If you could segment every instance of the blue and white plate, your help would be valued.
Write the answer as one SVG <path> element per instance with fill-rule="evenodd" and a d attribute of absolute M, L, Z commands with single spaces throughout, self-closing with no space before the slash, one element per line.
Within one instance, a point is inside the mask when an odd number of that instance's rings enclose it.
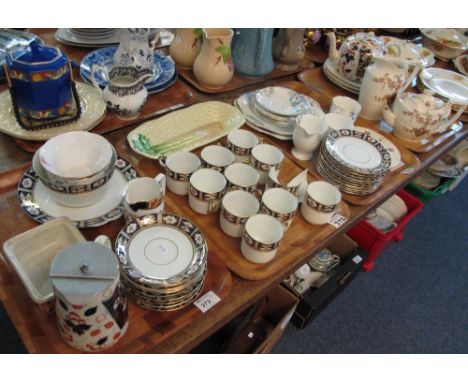
<path fill-rule="evenodd" d="M 154 93 L 165 89 L 174 83 L 177 78 L 177 75 L 175 65 L 169 57 L 158 51 L 155 51 L 154 56 L 155 65 L 154 67 L 155 77 L 144 84 L 149 93 Z M 110 71 L 113 65 L 113 57 L 116 51 L 117 47 L 113 46 L 95 50 L 83 58 L 80 64 L 80 75 L 86 82 L 91 83 L 91 69 L 93 65 L 103 65 Z M 103 88 L 107 85 L 107 81 L 101 71 L 95 73 L 95 78 L 100 87 Z"/>

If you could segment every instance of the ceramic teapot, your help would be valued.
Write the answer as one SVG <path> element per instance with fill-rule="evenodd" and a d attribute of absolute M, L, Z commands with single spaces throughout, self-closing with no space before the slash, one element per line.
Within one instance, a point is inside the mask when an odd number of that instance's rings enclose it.
<path fill-rule="evenodd" d="M 406 89 L 410 85 L 422 66 L 418 61 L 414 62 L 411 74 L 408 73 L 410 62 L 404 59 L 387 56 L 377 56 L 373 58 L 374 62 L 366 68 L 359 95 L 359 103 L 362 105 L 361 116 L 370 120 L 380 120 L 382 117 L 383 110 L 388 99 L 393 97 L 398 91 Z"/>
<path fill-rule="evenodd" d="M 385 51 L 385 45 L 380 39 L 375 36 L 373 32 L 367 33 L 357 33 L 348 37 L 341 45 L 339 51 L 336 47 L 336 34 L 330 31 L 327 35 L 329 42 L 329 58 L 336 66 L 340 74 L 350 80 L 357 82 L 361 82 L 365 72 L 366 67 L 371 64 L 374 55 L 383 55 Z"/>
<path fill-rule="evenodd" d="M 393 134 L 400 138 L 410 140 L 420 140 L 437 132 L 443 130 L 455 122 L 465 110 L 466 106 L 460 107 L 457 113 L 453 117 L 449 119 L 451 112 L 451 101 L 446 102 L 434 96 L 431 91 L 427 90 L 422 94 L 408 93 L 399 92 L 392 106 L 386 105 L 383 114 L 384 119 L 389 125 L 393 127 Z"/>
<path fill-rule="evenodd" d="M 91 72 L 91 77 L 94 87 L 100 91 L 105 102 L 108 108 L 116 113 L 120 117 L 125 119 L 135 117 L 146 102 L 148 96 L 148 92 L 144 85 L 147 80 L 153 77 L 153 71 L 150 69 L 145 69 L 139 70 L 132 66 L 116 66 L 109 73 L 105 67 L 100 65 L 93 65 Z M 104 90 L 101 90 L 95 78 L 95 72 L 98 70 L 102 71 L 104 76 L 108 82 Z"/>
<path fill-rule="evenodd" d="M 73 80 L 69 60 L 58 48 L 45 46 L 34 40 L 30 45 L 10 53 L 6 58 L 6 64 L 5 71 L 11 94 L 16 117 L 21 127 L 28 130 L 34 130 L 62 125 L 75 121 L 80 117 L 81 111 L 80 104 Z"/>

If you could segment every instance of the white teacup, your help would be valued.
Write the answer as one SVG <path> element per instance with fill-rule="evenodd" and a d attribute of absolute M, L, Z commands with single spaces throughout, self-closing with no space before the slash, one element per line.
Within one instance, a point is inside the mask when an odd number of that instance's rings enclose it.
<path fill-rule="evenodd" d="M 255 263 L 266 263 L 272 260 L 276 254 L 279 245 L 284 235 L 284 229 L 280 222 L 271 216 L 264 214 L 258 214 L 249 218 L 246 223 L 241 243 L 241 251 L 246 259 Z"/>
<path fill-rule="evenodd" d="M 241 237 L 244 230 L 245 222 L 253 215 L 257 214 L 259 207 L 259 201 L 251 194 L 242 190 L 237 190 L 235 191 L 229 192 L 223 197 L 220 215 L 220 225 L 222 230 L 228 235 L 234 237 Z"/>
<path fill-rule="evenodd" d="M 288 229 L 297 211 L 298 205 L 298 198 L 290 192 L 281 188 L 270 188 L 263 193 L 261 207 L 261 212 L 274 217 L 283 225 L 285 231 Z"/>
<path fill-rule="evenodd" d="M 343 115 L 347 116 L 351 118 L 353 122 L 357 119 L 362 108 L 359 102 L 349 97 L 343 96 L 337 96 L 332 99 L 332 103 L 330 109 L 330 113 L 334 113 Z"/>
<path fill-rule="evenodd" d="M 179 195 L 187 195 L 189 190 L 189 181 L 192 174 L 199 169 L 201 162 L 197 155 L 190 152 L 184 152 L 180 151 L 172 154 L 164 159 L 160 159 L 160 165 L 166 168 L 167 186 L 169 190 Z"/>
<path fill-rule="evenodd" d="M 228 166 L 234 162 L 235 158 L 234 154 L 228 149 L 222 146 L 218 145 L 209 145 L 202 150 L 200 155 L 202 160 L 202 166 L 205 168 L 211 168 L 220 172 L 223 172 L 226 168 Z"/>
<path fill-rule="evenodd" d="M 329 113 L 325 115 L 325 120 L 329 128 L 333 130 L 350 129 L 352 130 L 354 127 L 353 120 L 348 116 L 336 113 Z"/>
<path fill-rule="evenodd" d="M 305 195 L 305 199 L 301 207 L 302 214 L 305 220 L 312 224 L 319 225 L 327 224 L 330 220 L 337 208 L 341 200 L 341 194 L 337 187 L 325 181 L 317 181 L 309 184 Z"/>
<path fill-rule="evenodd" d="M 257 190 L 257 186 L 260 176 L 258 172 L 252 167 L 246 164 L 242 163 L 233 163 L 225 169 L 224 174 L 227 180 L 227 190 L 243 190 L 252 193 Z"/>
<path fill-rule="evenodd" d="M 210 214 L 219 210 L 227 182 L 223 174 L 218 171 L 211 169 L 199 169 L 190 177 L 189 196 L 189 205 L 194 211 L 200 214 Z"/>
<path fill-rule="evenodd" d="M 158 215 L 158 218 L 162 218 L 162 214 L 164 209 L 164 198 L 166 186 L 166 176 L 163 174 L 159 174 L 154 178 L 144 177 L 132 179 L 127 183 L 124 201 L 125 214 L 128 219 L 134 219 L 149 214 L 154 214 Z"/>
<path fill-rule="evenodd" d="M 259 144 L 259 140 L 256 135 L 247 130 L 237 129 L 230 132 L 227 137 L 226 147 L 235 155 L 235 162 L 238 163 L 242 162 L 245 160 L 250 159 L 251 152 L 254 147 Z"/>
<path fill-rule="evenodd" d="M 268 144 L 259 144 L 252 149 L 252 165 L 258 172 L 260 176 L 259 181 L 259 185 L 265 185 L 268 178 L 269 169 L 273 168 L 278 171 L 284 158 L 284 155 L 282 151 L 276 147 L 272 145 Z"/>

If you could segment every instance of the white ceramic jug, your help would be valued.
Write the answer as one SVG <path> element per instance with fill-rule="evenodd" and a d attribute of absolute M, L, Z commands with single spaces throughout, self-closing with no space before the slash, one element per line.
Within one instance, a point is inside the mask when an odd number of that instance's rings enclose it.
<path fill-rule="evenodd" d="M 184 67 L 191 68 L 196 58 L 201 50 L 203 39 L 203 29 L 199 28 L 178 28 L 174 39 L 169 48 L 169 54 L 177 65 Z"/>
<path fill-rule="evenodd" d="M 200 53 L 195 60 L 193 67 L 194 74 L 197 80 L 205 86 L 209 88 L 218 88 L 229 82 L 232 78 L 234 74 L 234 66 L 231 57 L 231 43 L 233 35 L 232 29 L 226 28 L 209 28 L 204 30 L 204 39 L 202 48 Z"/>
<path fill-rule="evenodd" d="M 393 57 L 381 56 L 376 56 L 373 63 L 366 68 L 359 95 L 359 102 L 362 107 L 361 116 L 370 120 L 381 120 L 383 111 L 388 99 L 392 97 L 399 91 L 406 89 L 411 83 L 421 68 L 421 64 L 417 61 L 409 61 Z M 413 69 L 410 75 L 408 75 L 409 64 L 413 64 Z"/>
<path fill-rule="evenodd" d="M 300 160 L 310 160 L 314 152 L 320 144 L 323 137 L 326 133 L 328 129 L 328 125 L 323 117 L 319 117 L 311 114 L 304 114 L 297 117 L 296 122 L 296 126 L 293 133 L 293 140 L 294 146 L 291 151 L 294 157 Z"/>

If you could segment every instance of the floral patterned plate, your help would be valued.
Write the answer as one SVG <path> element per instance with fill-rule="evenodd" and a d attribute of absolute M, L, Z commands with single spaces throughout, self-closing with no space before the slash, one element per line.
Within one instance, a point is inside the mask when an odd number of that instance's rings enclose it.
<path fill-rule="evenodd" d="M 26 214 L 39 223 L 43 223 L 60 216 L 64 216 L 72 220 L 78 228 L 98 227 L 106 224 L 121 217 L 124 209 L 122 205 L 122 201 L 125 193 L 127 181 L 138 177 L 138 174 L 132 166 L 122 158 L 118 158 L 115 165 L 116 170 L 109 181 L 110 182 L 106 196 L 100 201 L 94 205 L 83 207 L 70 207 L 59 204 L 50 196 L 48 189 L 39 179 L 32 167 L 25 172 L 18 185 L 17 194 L 20 205 Z"/>
<path fill-rule="evenodd" d="M 290 117 L 297 116 L 310 108 L 309 97 L 287 88 L 277 86 L 273 87 L 269 87 L 256 91 L 253 101 L 257 104 L 256 105 L 270 113 L 282 116 Z"/>

